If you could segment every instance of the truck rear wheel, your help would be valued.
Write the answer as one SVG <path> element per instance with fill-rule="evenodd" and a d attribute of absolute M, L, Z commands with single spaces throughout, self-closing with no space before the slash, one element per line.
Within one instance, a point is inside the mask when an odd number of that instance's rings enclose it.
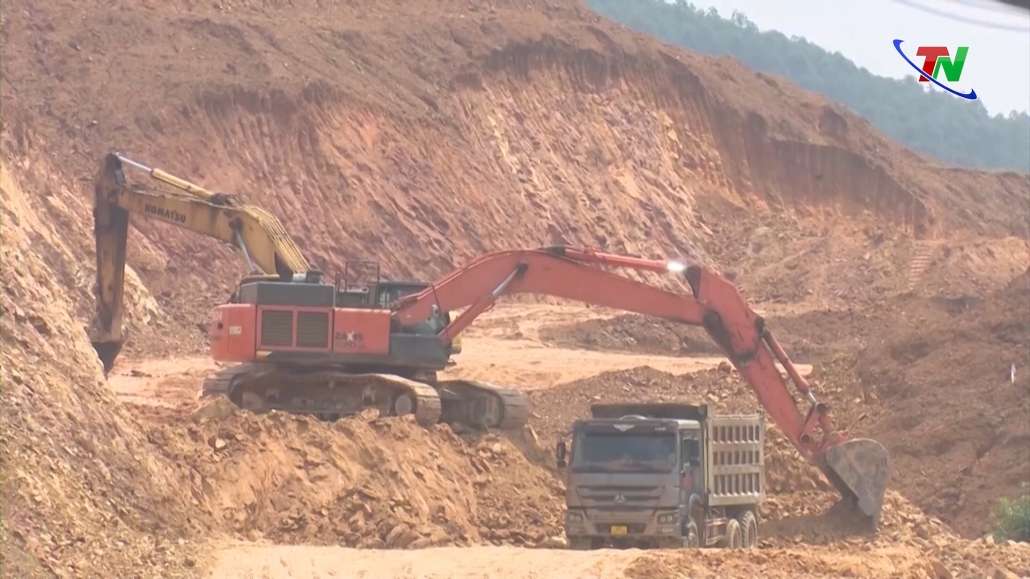
<path fill-rule="evenodd" d="M 747 510 L 737 516 L 740 523 L 742 535 L 742 547 L 748 549 L 756 547 L 758 540 L 758 526 L 757 519 L 753 511 Z"/>
<path fill-rule="evenodd" d="M 727 522 L 726 529 L 726 536 L 724 542 L 725 547 L 729 549 L 740 549 L 743 545 L 743 535 L 742 528 L 739 521 L 736 519 L 731 519 Z"/>

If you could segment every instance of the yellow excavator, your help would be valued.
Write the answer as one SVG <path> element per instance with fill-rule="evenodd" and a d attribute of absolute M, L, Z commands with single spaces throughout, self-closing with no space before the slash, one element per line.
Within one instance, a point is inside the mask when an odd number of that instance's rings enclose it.
<path fill-rule="evenodd" d="M 126 340 L 123 328 L 126 252 L 130 217 L 134 214 L 162 221 L 226 243 L 242 253 L 250 273 L 240 281 L 228 302 L 239 303 L 258 295 L 257 306 L 265 308 L 263 334 L 267 337 L 283 330 L 272 323 L 283 316 L 282 306 L 302 306 L 314 294 L 326 295 L 335 305 L 351 308 L 358 314 L 371 315 L 402 297 L 426 289 L 428 282 L 382 279 L 375 261 L 348 261 L 343 274 L 336 276 L 335 284 L 321 283 L 322 272 L 311 266 L 276 216 L 231 194 L 216 193 L 156 168 L 151 168 L 115 152 L 105 156 L 95 181 L 94 210 L 97 276 L 95 317 L 91 325 L 91 341 L 107 374 L 111 370 Z M 484 427 L 518 427 L 526 422 L 525 403 L 517 392 L 480 383 L 461 381 L 436 381 L 436 371 L 454 364 L 452 356 L 461 352 L 460 335 L 441 342 L 435 333 L 456 319 L 457 313 L 437 311 L 429 321 L 397 330 L 391 341 L 401 352 L 367 353 L 352 347 L 353 355 L 333 359 L 331 371 L 311 361 L 312 348 L 303 346 L 311 328 L 301 323 L 291 330 L 296 345 L 289 359 L 239 365 L 210 375 L 203 386 L 205 395 L 228 394 L 238 405 L 248 406 L 233 387 L 259 381 L 295 379 L 298 392 L 336 383 L 367 385 L 364 392 L 380 400 L 384 411 L 425 399 L 439 399 L 433 388 L 447 386 L 450 399 L 455 389 L 488 400 L 496 417 L 501 400 L 511 401 L 504 420 L 482 420 Z M 363 406 L 329 399 L 324 406 L 309 402 L 279 409 L 330 417 L 351 414 Z M 124 167 L 135 168 L 174 190 L 166 191 L 127 182 Z M 431 336 L 429 352 L 417 347 L 418 336 Z M 222 323 L 212 320 L 212 342 L 218 340 Z M 301 322 L 306 319 L 303 310 L 294 312 Z M 339 341 L 340 336 L 327 336 L 331 342 Z M 282 391 L 292 387 L 284 381 Z M 342 336 L 353 340 L 363 336 Z"/>

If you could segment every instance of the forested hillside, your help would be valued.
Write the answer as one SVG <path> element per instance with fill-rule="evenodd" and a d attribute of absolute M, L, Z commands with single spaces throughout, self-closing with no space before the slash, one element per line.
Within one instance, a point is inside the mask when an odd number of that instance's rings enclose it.
<path fill-rule="evenodd" d="M 926 91 L 912 79 L 898 80 L 873 75 L 838 52 L 833 54 L 801 38 L 789 38 L 777 31 L 762 32 L 742 14 L 735 12 L 731 18 L 723 18 L 713 9 L 703 11 L 686 2 L 670 4 L 662 0 L 586 0 L 587 4 L 600 14 L 669 43 L 679 45 L 699 53 L 732 56 L 756 70 L 782 75 L 801 87 L 823 94 L 846 105 L 896 140 L 912 149 L 952 165 L 996 169 L 1030 170 L 1030 115 L 1023 113 L 991 116 L 979 101 L 962 100 L 938 90 Z"/>

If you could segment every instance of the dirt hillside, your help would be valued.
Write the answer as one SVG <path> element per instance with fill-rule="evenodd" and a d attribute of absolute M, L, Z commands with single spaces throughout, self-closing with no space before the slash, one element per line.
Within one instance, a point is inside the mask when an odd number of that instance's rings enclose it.
<path fill-rule="evenodd" d="M 673 254 L 752 272 L 744 286 L 758 298 L 856 299 L 860 286 L 875 295 L 898 284 L 913 248 L 895 227 L 927 237 L 963 232 L 964 243 L 985 235 L 978 262 L 1008 266 L 1013 249 L 990 252 L 998 237 L 1027 235 L 1026 222 L 1009 208 L 1026 205 L 1030 176 L 942 169 L 896 146 L 858 118 L 777 78 L 755 74 L 731 59 L 702 58 L 625 31 L 572 2 L 496 2 L 482 9 L 466 1 L 219 3 L 125 1 L 118 4 L 61 0 L 33 3 L 17 0 L 5 10 L 3 49 L 4 154 L 9 170 L 29 195 L 47 197 L 40 218 L 60 224 L 74 251 L 61 271 L 89 313 L 89 180 L 103 154 L 113 149 L 220 190 L 236 192 L 278 214 L 312 260 L 332 272 L 347 258 L 378 258 L 389 276 L 435 276 L 477 253 L 506 246 L 577 243 L 648 255 Z M 153 297 L 128 316 L 140 352 L 171 347 L 168 332 L 179 334 L 174 348 L 201 348 L 198 322 L 241 270 L 241 262 L 217 244 L 139 218 L 130 245 L 130 260 Z M 868 255 L 869 264 L 856 268 L 853 261 Z"/>
<path fill-rule="evenodd" d="M 2 288 L 3 574 L 14 577 L 194 576 L 205 561 L 199 549 L 212 535 L 260 533 L 277 540 L 368 546 L 420 541 L 530 543 L 556 524 L 556 514 L 538 507 L 554 497 L 554 485 L 502 440 L 460 441 L 442 432 L 411 432 L 405 423 L 348 421 L 336 426 L 233 416 L 185 426 L 117 402 L 82 331 L 92 313 L 93 256 L 90 182 L 103 155 L 112 149 L 218 190 L 235 192 L 279 215 L 311 260 L 332 273 L 348 258 L 377 258 L 393 277 L 432 277 L 483 251 L 510 246 L 573 243 L 650 256 L 677 255 L 731 271 L 752 299 L 832 305 L 872 303 L 915 282 L 955 287 L 974 277 L 978 291 L 1025 266 L 1027 223 L 1012 208 L 1027 205 L 1030 176 L 943 169 L 894 145 L 860 119 L 777 78 L 754 74 L 733 60 L 701 58 L 627 32 L 568 0 L 497 1 L 487 6 L 460 0 L 324 2 L 16 0 L 4 4 L 0 35 Z M 223 246 L 138 218 L 129 238 L 128 354 L 174 360 L 204 350 L 203 321 L 242 271 L 242 261 Z M 454 469 L 430 472 L 436 457 L 372 443 L 373 434 L 413 439 Z M 535 490 L 518 500 L 500 492 L 509 477 Z M 295 496 L 281 504 L 268 487 L 283 483 Z M 422 468 L 426 491 L 395 498 L 419 479 Z M 375 497 L 358 498 L 356 480 L 373 484 Z M 927 271 L 910 267 L 916 256 L 940 265 Z M 1026 569 L 1019 558 L 995 560 L 1007 569 Z"/>
<path fill-rule="evenodd" d="M 559 505 L 562 489 L 548 470 L 532 465 L 510 441 L 493 434 L 462 439 L 442 424 L 427 431 L 408 420 L 378 418 L 376 413 L 328 424 L 312 419 L 275 413 L 266 417 L 239 412 L 224 398 L 184 416 L 151 407 L 132 406 L 133 411 L 148 414 L 147 437 L 160 455 L 189 470 L 193 497 L 201 497 L 199 507 L 209 520 L 222 523 L 222 530 L 249 540 L 268 539 L 280 544 L 318 544 L 370 548 L 416 548 L 442 545 L 491 543 L 534 546 L 560 534 Z"/>
<path fill-rule="evenodd" d="M 74 240 L 62 239 L 53 223 L 39 220 L 42 214 L 33 210 L 55 199 L 26 194 L 11 178 L 5 167 L 2 179 L 2 244 L 0 250 L 4 266 L 2 306 L 2 377 L 0 417 L 4 425 L 2 451 L 2 541 L 0 547 L 4 577 L 49 578 L 116 576 L 118 571 L 143 567 L 147 577 L 176 577 L 193 575 L 186 565 L 191 549 L 178 543 L 198 530 L 180 506 L 187 503 L 175 465 L 149 450 L 147 438 L 137 422 L 104 383 L 99 362 L 75 317 L 74 284 L 62 278 L 60 264 L 70 257 Z"/>

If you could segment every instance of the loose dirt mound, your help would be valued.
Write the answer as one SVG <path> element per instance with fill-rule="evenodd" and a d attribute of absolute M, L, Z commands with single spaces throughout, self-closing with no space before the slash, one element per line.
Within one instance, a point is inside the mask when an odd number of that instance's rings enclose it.
<path fill-rule="evenodd" d="M 262 417 L 237 410 L 225 399 L 200 407 L 192 416 L 179 416 L 168 425 L 146 423 L 147 436 L 159 454 L 188 470 L 193 497 L 207 517 L 223 524 L 224 530 L 251 541 L 265 537 L 278 543 L 338 545 L 367 548 L 412 548 L 483 543 L 534 545 L 560 533 L 560 507 L 564 489 L 548 471 L 532 465 L 512 443 L 495 435 L 460 438 L 445 424 L 427 430 L 406 419 L 379 419 L 375 412 L 330 424 L 310 418 L 274 413 Z M 167 413 L 164 409 L 151 409 L 150 413 Z"/>
<path fill-rule="evenodd" d="M 897 479 L 894 486 L 929 512 L 944 519 L 965 536 L 976 536 L 986 531 L 998 497 L 1014 497 L 1030 475 L 1030 374 L 1026 354 L 1030 345 L 1030 282 L 1026 273 L 980 305 L 968 306 L 951 315 L 895 312 L 900 321 L 893 336 L 850 357 L 827 369 L 826 381 L 869 392 L 880 400 L 870 421 L 863 422 L 857 430 L 876 436 L 892 453 L 897 471 L 908 474 Z"/>
<path fill-rule="evenodd" d="M 895 490 L 889 490 L 878 535 L 874 538 L 866 537 L 852 518 L 831 509 L 839 497 L 817 469 L 806 463 L 772 424 L 766 431 L 767 502 L 760 507 L 763 539 L 760 546 L 776 549 L 805 545 L 826 545 L 823 557 L 804 558 L 774 552 L 750 555 L 746 561 L 772 563 L 781 555 L 797 563 L 775 568 L 786 576 L 791 572 L 831 575 L 851 566 L 853 574 L 875 574 L 871 567 L 861 565 L 858 558 L 830 558 L 831 553 L 845 553 L 867 544 L 865 548 L 897 546 L 914 547 L 929 556 L 921 563 L 898 553 L 912 569 L 921 569 L 911 576 L 934 577 L 933 561 L 962 576 L 975 576 L 984 569 L 998 568 L 1022 574 L 1030 573 L 1030 544 L 1012 544 L 999 547 L 984 541 L 969 542 L 959 537 L 949 526 L 936 517 L 927 516 Z M 596 377 L 556 388 L 529 393 L 536 412 L 531 423 L 544 440 L 557 438 L 577 418 L 588 416 L 590 404 L 625 401 L 706 402 L 721 411 L 754 411 L 757 405 L 751 393 L 734 372 L 715 370 L 692 375 L 677 376 L 644 367 L 628 371 L 604 373 Z M 868 406 L 840 386 L 826 387 L 819 376 L 812 381 L 821 398 L 831 403 L 838 425 L 845 427 L 865 419 Z M 648 571 L 658 577 L 677 577 L 685 562 L 646 558 L 638 564 L 639 577 Z M 715 559 L 706 558 L 693 562 L 701 576 L 716 576 L 724 569 L 732 573 L 734 562 L 724 555 L 714 555 Z M 900 488 L 893 481 L 904 477 L 904 467 L 897 466 L 891 487 Z"/>

